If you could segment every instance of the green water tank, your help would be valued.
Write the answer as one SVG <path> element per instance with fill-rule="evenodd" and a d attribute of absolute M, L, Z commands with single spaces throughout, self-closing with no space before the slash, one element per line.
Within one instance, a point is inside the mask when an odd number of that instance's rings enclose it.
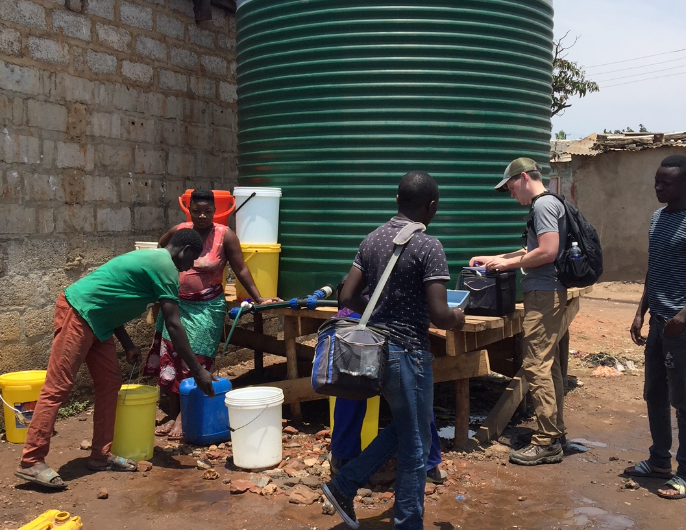
<path fill-rule="evenodd" d="M 526 155 L 546 166 L 549 158 L 553 20 L 551 0 L 428 0 L 418 1 L 339 0 L 238 0 L 237 16 L 238 130 L 239 185 L 281 187 L 279 241 L 282 245 L 278 293 L 285 298 L 306 294 L 325 283 L 336 283 L 350 268 L 361 239 L 396 213 L 395 196 L 400 178 L 409 170 L 425 170 L 438 181 L 440 192 L 439 212 L 427 231 L 442 241 L 454 280 L 472 255 L 500 253 L 520 247 L 526 209 L 493 188 L 510 160 Z"/>

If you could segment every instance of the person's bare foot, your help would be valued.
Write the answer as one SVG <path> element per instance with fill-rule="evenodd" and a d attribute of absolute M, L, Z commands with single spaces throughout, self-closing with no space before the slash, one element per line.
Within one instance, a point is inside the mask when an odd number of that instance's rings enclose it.
<path fill-rule="evenodd" d="M 175 441 L 183 439 L 183 435 L 181 415 L 180 412 L 176 419 L 173 427 L 168 434 L 168 440 Z"/>
<path fill-rule="evenodd" d="M 173 429 L 175 425 L 175 420 L 170 420 L 163 423 L 158 426 L 155 430 L 155 435 L 160 437 L 169 435 Z"/>

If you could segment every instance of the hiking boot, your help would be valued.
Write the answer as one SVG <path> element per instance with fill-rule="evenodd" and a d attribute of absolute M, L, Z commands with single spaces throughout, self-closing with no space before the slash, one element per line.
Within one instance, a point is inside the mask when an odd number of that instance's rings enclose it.
<path fill-rule="evenodd" d="M 351 528 L 356 529 L 359 527 L 359 522 L 355 515 L 353 503 L 353 499 L 345 499 L 342 495 L 336 488 L 332 482 L 330 482 L 322 485 L 322 489 L 325 496 L 329 500 L 345 523 Z"/>
<path fill-rule="evenodd" d="M 438 468 L 437 466 L 427 471 L 427 476 L 426 481 L 427 483 L 442 484 L 446 481 L 447 477 L 447 472 Z"/>
<path fill-rule="evenodd" d="M 531 466 L 532 465 L 560 463 L 563 457 L 563 451 L 559 440 L 555 440 L 552 444 L 545 446 L 530 444 L 519 450 L 511 452 L 509 457 L 509 461 L 514 464 Z"/>

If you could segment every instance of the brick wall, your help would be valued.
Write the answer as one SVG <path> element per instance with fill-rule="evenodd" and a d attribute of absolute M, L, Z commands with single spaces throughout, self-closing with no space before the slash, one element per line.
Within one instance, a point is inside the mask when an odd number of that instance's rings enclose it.
<path fill-rule="evenodd" d="M 233 15 L 213 7 L 213 20 L 200 28 L 194 22 L 192 0 L 65 0 L 33 0 L 0 0 L 0 372 L 45 367 L 51 339 L 53 306 L 57 295 L 68 285 L 113 256 L 132 250 L 134 240 L 156 240 L 167 228 L 183 219 L 176 199 L 187 188 L 202 186 L 229 190 L 236 184 L 235 23 Z M 135 340 L 143 347 L 150 339 L 150 328 L 139 322 L 131 325 Z"/>

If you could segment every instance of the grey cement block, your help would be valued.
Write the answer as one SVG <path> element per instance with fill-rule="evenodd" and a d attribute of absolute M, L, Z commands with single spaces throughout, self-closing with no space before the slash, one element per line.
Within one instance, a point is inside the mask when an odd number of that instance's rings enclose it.
<path fill-rule="evenodd" d="M 99 144 L 95 146 L 95 162 L 99 169 L 104 168 L 108 170 L 121 171 L 132 171 L 133 167 L 133 147 L 126 145 Z"/>
<path fill-rule="evenodd" d="M 118 196 L 117 198 L 118 179 L 108 177 L 94 176 L 86 175 L 84 181 L 84 201 L 98 201 L 102 203 L 106 203 L 117 202 Z"/>
<path fill-rule="evenodd" d="M 197 69 L 198 63 L 198 57 L 196 53 L 186 49 L 175 46 L 171 48 L 171 61 L 173 65 L 183 68 L 191 70 Z"/>
<path fill-rule="evenodd" d="M 173 149 L 169 151 L 167 169 L 168 174 L 180 177 L 190 177 L 195 176 L 195 158 L 193 154 L 174 150 Z"/>
<path fill-rule="evenodd" d="M 36 95 L 40 94 L 40 77 L 38 69 L 31 67 L 27 67 L 10 64 L 5 62 L 0 59 L 0 89 L 13 91 L 28 95 Z"/>
<path fill-rule="evenodd" d="M 114 20 L 114 0 L 88 0 L 87 13 L 93 15 L 104 18 L 110 20 Z"/>
<path fill-rule="evenodd" d="M 21 34 L 17 30 L 0 26 L 0 53 L 8 55 L 20 55 L 21 51 Z"/>
<path fill-rule="evenodd" d="M 216 95 L 216 82 L 212 79 L 194 76 L 191 76 L 190 81 L 190 86 L 191 92 L 197 96 L 209 98 L 214 98 Z"/>
<path fill-rule="evenodd" d="M 42 163 L 41 165 L 45 168 L 52 168 L 54 163 L 55 149 L 55 141 L 51 140 L 44 139 L 42 143 L 42 155 L 40 155 L 42 158 Z"/>
<path fill-rule="evenodd" d="M 122 129 L 122 134 L 124 140 L 154 144 L 159 143 L 160 137 L 157 126 L 157 122 L 153 119 L 129 118 L 125 120 Z"/>
<path fill-rule="evenodd" d="M 95 220 L 94 207 L 89 205 L 74 204 L 76 205 L 66 205 L 55 208 L 54 212 L 55 218 L 55 233 L 93 232 L 95 229 Z"/>
<path fill-rule="evenodd" d="M 57 97 L 69 101 L 89 104 L 93 102 L 94 96 L 94 82 L 83 78 L 77 77 L 64 73 L 56 73 L 56 93 Z"/>
<path fill-rule="evenodd" d="M 235 113 L 231 108 L 222 106 L 212 103 L 210 106 L 210 119 L 212 124 L 215 125 L 232 128 L 235 131 L 236 124 L 235 119 Z"/>
<path fill-rule="evenodd" d="M 122 75 L 134 82 L 146 85 L 151 84 L 153 77 L 153 68 L 146 64 L 128 61 L 122 61 Z"/>
<path fill-rule="evenodd" d="M 23 179 L 19 172 L 15 170 L 8 170 L 5 174 L 4 178 L 0 179 L 2 183 L 2 198 L 8 201 L 20 203 L 24 200 L 23 183 Z"/>
<path fill-rule="evenodd" d="M 215 6 L 211 6 L 212 16 L 212 24 L 216 27 L 221 29 L 228 30 L 228 21 L 230 17 L 227 11 L 223 9 L 218 8 Z"/>
<path fill-rule="evenodd" d="M 30 56 L 36 60 L 65 65 L 69 63 L 69 45 L 65 43 L 59 43 L 53 40 L 32 36 L 28 36 L 28 48 Z"/>
<path fill-rule="evenodd" d="M 217 35 L 218 44 L 219 48 L 228 51 L 233 51 L 235 47 L 235 40 L 231 39 L 228 35 L 221 33 Z"/>
<path fill-rule="evenodd" d="M 11 164 L 15 163 L 26 164 L 38 164 L 41 162 L 40 145 L 40 139 L 29 136 L 6 133 L 6 130 L 0 130 L 0 161 Z"/>
<path fill-rule="evenodd" d="M 168 7 L 173 10 L 183 14 L 187 17 L 194 20 L 194 14 L 193 3 L 186 0 L 169 0 Z"/>
<path fill-rule="evenodd" d="M 137 111 L 152 116 L 158 116 L 163 117 L 165 113 L 165 107 L 166 99 L 163 94 L 156 92 L 140 92 L 137 102 Z"/>
<path fill-rule="evenodd" d="M 129 51 L 132 38 L 130 33 L 126 30 L 108 25 L 102 24 L 98 22 L 96 25 L 96 33 L 100 43 L 120 51 Z"/>
<path fill-rule="evenodd" d="M 54 200 L 64 200 L 64 195 L 61 186 L 61 177 L 52 174 L 34 173 L 30 172 L 23 175 L 24 181 L 24 187 L 27 197 L 30 201 L 43 202 Z"/>
<path fill-rule="evenodd" d="M 159 88 L 165 90 L 170 90 L 186 92 L 188 88 L 188 79 L 186 75 L 168 70 L 162 69 L 159 72 Z"/>
<path fill-rule="evenodd" d="M 219 97 L 221 101 L 227 102 L 231 103 L 237 101 L 237 88 L 236 84 L 221 81 L 219 84 Z"/>
<path fill-rule="evenodd" d="M 209 73 L 218 75 L 225 76 L 227 72 L 227 62 L 220 57 L 215 56 L 203 55 L 201 58 L 201 63 Z"/>
<path fill-rule="evenodd" d="M 197 100 L 193 100 L 191 110 L 190 117 L 190 121 L 203 124 L 210 124 L 210 105 L 208 102 Z M 188 121 L 188 116 L 185 120 Z"/>
<path fill-rule="evenodd" d="M 124 24 L 143 29 L 152 30 L 153 26 L 152 9 L 127 2 L 122 1 L 120 5 L 120 21 Z"/>
<path fill-rule="evenodd" d="M 44 208 L 40 206 L 37 210 L 37 232 L 40 234 L 52 234 L 55 230 L 54 209 L 51 207 Z"/>
<path fill-rule="evenodd" d="M 62 105 L 38 101 L 30 98 L 27 103 L 27 125 L 55 131 L 67 131 L 67 109 Z"/>
<path fill-rule="evenodd" d="M 115 107 L 120 110 L 132 111 L 136 111 L 137 107 L 137 100 L 139 96 L 139 91 L 124 85 L 118 84 L 114 86 L 113 103 Z"/>
<path fill-rule="evenodd" d="M 84 16 L 74 14 L 66 11 L 56 10 L 52 11 L 53 23 L 53 30 L 64 32 L 64 35 L 86 41 L 91 41 L 91 22 L 89 18 Z"/>
<path fill-rule="evenodd" d="M 3 215 L 0 215 L 0 233 L 5 234 L 31 234 L 36 232 L 37 223 L 36 214 L 36 209 L 25 204 L 11 204 L 2 204 Z M 10 295 L 9 290 L 4 292 L 3 297 Z M 17 290 L 17 286 L 13 285 L 11 291 Z"/>
<path fill-rule="evenodd" d="M 157 204 L 161 201 L 163 188 L 161 180 L 151 179 L 145 179 L 140 175 L 136 175 L 130 178 L 120 179 L 120 191 L 122 203 L 133 204 Z"/>
<path fill-rule="evenodd" d="M 117 65 L 117 57 L 106 53 L 96 52 L 90 49 L 87 52 L 87 63 L 91 71 L 100 74 L 112 74 L 116 73 Z"/>
<path fill-rule="evenodd" d="M 56 166 L 60 168 L 77 168 L 89 171 L 94 168 L 94 154 L 92 145 L 82 145 L 74 143 L 62 142 L 58 141 L 56 144 L 57 149 Z"/>
<path fill-rule="evenodd" d="M 112 114 L 104 112 L 92 112 L 90 116 L 89 122 L 87 127 L 86 134 L 90 136 L 99 136 L 118 139 L 121 138 L 121 121 L 122 117 L 117 113 Z"/>
<path fill-rule="evenodd" d="M 188 142 L 190 146 L 202 149 L 208 149 L 212 144 L 212 130 L 205 126 L 200 126 L 190 125 L 187 127 L 188 135 Z"/>
<path fill-rule="evenodd" d="M 187 144 L 186 128 L 184 123 L 164 121 L 162 125 L 162 143 L 172 146 L 183 146 Z"/>
<path fill-rule="evenodd" d="M 25 0 L 0 0 L 0 20 L 13 22 L 23 26 L 39 29 L 47 29 L 45 13 L 45 9 L 40 4 Z"/>
<path fill-rule="evenodd" d="M 196 167 L 195 172 L 198 177 L 215 178 L 223 176 L 225 171 L 224 160 L 221 156 L 216 156 L 206 152 L 199 152 L 196 157 Z"/>
<path fill-rule="evenodd" d="M 214 49 L 214 38 L 215 34 L 211 31 L 199 28 L 194 22 L 188 25 L 189 38 L 192 43 L 197 45 L 203 47 Z"/>
<path fill-rule="evenodd" d="M 185 33 L 185 23 L 178 19 L 158 12 L 156 16 L 157 24 L 157 31 L 165 35 L 176 39 L 183 40 Z"/>
<path fill-rule="evenodd" d="M 98 232 L 116 232 L 131 231 L 131 210 L 127 207 L 115 209 L 113 208 L 108 208 L 98 209 L 97 214 L 97 228 Z"/>
<path fill-rule="evenodd" d="M 134 206 L 134 229 L 142 231 L 162 231 L 167 228 L 164 213 L 164 208 L 160 206 Z"/>
<path fill-rule="evenodd" d="M 164 173 L 166 164 L 166 152 L 158 149 L 144 149 L 137 146 L 135 150 L 134 159 L 134 172 L 140 174 L 160 174 Z"/>
<path fill-rule="evenodd" d="M 160 61 L 167 61 L 167 47 L 163 42 L 144 36 L 138 36 L 136 40 L 136 51 L 143 56 Z"/>

